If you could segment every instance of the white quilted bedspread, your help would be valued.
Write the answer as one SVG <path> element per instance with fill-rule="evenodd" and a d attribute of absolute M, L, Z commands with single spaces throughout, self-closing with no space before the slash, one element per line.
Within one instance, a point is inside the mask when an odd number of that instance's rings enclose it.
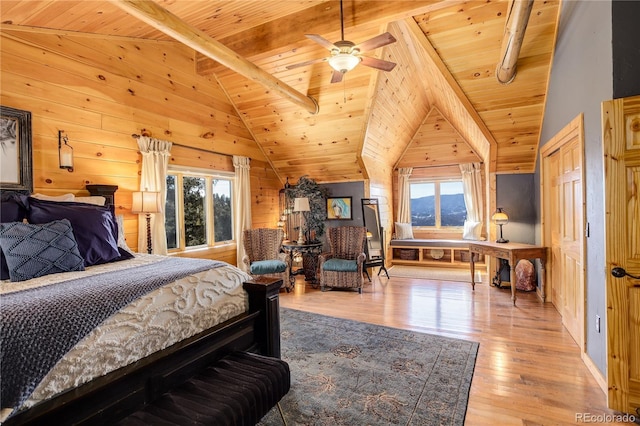
<path fill-rule="evenodd" d="M 64 356 L 45 377 L 22 408 L 27 408 L 64 390 L 75 387 L 120 368 L 225 321 L 248 310 L 248 300 L 241 284 L 252 277 L 231 264 L 189 276 L 162 287 L 133 302 L 105 321 Z M 76 278 L 81 275 L 102 273 L 117 268 L 137 266 L 157 261 L 163 257 L 150 255 L 137 255 L 135 259 L 87 268 L 87 271 L 51 275 L 23 282 L 13 283 L 6 281 L 0 282 L 0 295 L 26 288 L 53 284 L 68 279 Z"/>

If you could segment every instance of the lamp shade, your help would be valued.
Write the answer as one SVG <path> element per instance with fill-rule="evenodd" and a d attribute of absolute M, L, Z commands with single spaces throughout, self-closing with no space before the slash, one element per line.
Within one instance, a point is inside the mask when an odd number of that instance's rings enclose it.
<path fill-rule="evenodd" d="M 495 224 L 500 225 L 504 225 L 508 223 L 509 219 L 508 215 L 503 210 L 501 207 L 498 207 L 496 211 L 492 216 L 492 220 Z"/>
<path fill-rule="evenodd" d="M 161 211 L 160 198 L 160 193 L 151 191 L 141 191 L 137 192 L 133 192 L 132 197 L 132 213 L 157 213 Z"/>
<path fill-rule="evenodd" d="M 345 73 L 354 69 L 361 60 L 358 56 L 346 53 L 338 53 L 331 57 L 330 57 L 328 61 L 330 66 L 335 70 L 342 73 Z"/>
<path fill-rule="evenodd" d="M 305 197 L 303 198 L 295 198 L 294 201 L 294 212 L 305 212 L 310 211 L 309 199 Z"/>

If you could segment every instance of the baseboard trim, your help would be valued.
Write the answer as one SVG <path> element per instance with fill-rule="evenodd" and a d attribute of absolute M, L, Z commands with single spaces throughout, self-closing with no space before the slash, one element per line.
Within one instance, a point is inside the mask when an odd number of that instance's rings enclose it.
<path fill-rule="evenodd" d="M 593 361 L 586 352 L 583 352 L 581 357 L 585 365 L 592 375 L 601 389 L 606 398 L 608 394 L 608 387 L 606 378 L 600 371 Z"/>

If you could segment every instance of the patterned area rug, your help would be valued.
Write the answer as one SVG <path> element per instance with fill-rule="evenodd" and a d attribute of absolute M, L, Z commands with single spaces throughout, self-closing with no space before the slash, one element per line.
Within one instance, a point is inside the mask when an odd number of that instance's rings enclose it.
<path fill-rule="evenodd" d="M 464 424 L 470 386 L 479 344 L 474 342 L 379 326 L 281 308 L 282 358 L 290 364 L 292 381 L 291 390 L 280 402 L 288 425 L 456 425 Z M 283 425 L 282 418 L 275 407 L 262 420 L 260 425 Z"/>
<path fill-rule="evenodd" d="M 465 282 L 469 283 L 471 274 L 469 269 L 438 268 L 421 266 L 395 265 L 388 269 L 390 277 L 397 277 L 414 278 L 447 281 Z M 482 272 L 476 269 L 475 273 L 476 279 L 476 283 L 481 282 L 487 283 L 488 279 L 483 267 L 483 271 Z"/>

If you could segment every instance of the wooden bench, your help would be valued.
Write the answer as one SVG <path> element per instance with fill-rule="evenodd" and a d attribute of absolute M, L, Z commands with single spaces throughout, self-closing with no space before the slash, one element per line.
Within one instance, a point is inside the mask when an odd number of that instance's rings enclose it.
<path fill-rule="evenodd" d="M 290 372 L 288 364 L 280 359 L 244 352 L 234 352 L 222 358 L 144 407 L 117 423 L 122 426 L 143 426 L 155 424 L 170 424 L 181 425 L 192 424 L 252 426 L 259 422 L 262 417 L 270 411 L 290 389 Z"/>
<path fill-rule="evenodd" d="M 430 266 L 465 268 L 469 268 L 470 257 L 469 250 L 469 243 L 474 241 L 458 239 L 395 239 L 390 241 L 390 246 L 392 254 L 391 259 L 391 263 L 395 265 L 407 265 Z M 481 256 L 476 262 L 476 264 L 484 264 L 484 256 Z"/>

